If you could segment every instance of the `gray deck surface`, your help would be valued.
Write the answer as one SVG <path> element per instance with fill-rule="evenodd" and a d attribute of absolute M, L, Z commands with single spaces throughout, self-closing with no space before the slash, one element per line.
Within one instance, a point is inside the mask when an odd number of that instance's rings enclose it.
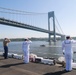
<path fill-rule="evenodd" d="M 76 75 L 76 70 L 72 70 L 71 72 L 65 72 L 63 67 L 55 65 L 48 65 L 37 63 L 30 62 L 29 64 L 24 64 L 23 60 L 20 60 L 11 58 L 5 59 L 2 57 L 0 57 L 0 75 Z"/>

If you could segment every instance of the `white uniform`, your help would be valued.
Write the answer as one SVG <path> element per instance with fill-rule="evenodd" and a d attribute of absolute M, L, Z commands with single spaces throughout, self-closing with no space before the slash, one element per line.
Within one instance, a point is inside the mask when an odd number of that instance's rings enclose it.
<path fill-rule="evenodd" d="M 66 69 L 67 71 L 71 71 L 72 69 L 72 63 L 73 55 L 72 44 L 75 43 L 76 43 L 76 41 L 68 39 L 69 40 L 64 40 L 62 43 L 62 50 L 65 50 L 65 55 L 66 65 Z"/>
<path fill-rule="evenodd" d="M 30 41 L 24 41 L 22 45 L 22 47 L 24 55 L 24 63 L 29 63 L 29 50 L 30 48 L 29 47 L 32 42 Z"/>

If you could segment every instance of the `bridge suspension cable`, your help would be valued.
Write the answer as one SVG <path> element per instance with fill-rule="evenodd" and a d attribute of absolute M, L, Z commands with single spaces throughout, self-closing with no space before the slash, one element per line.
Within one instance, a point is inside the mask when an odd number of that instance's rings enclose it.
<path fill-rule="evenodd" d="M 61 33 L 56 24 L 55 23 L 56 29 L 57 29 L 59 33 Z"/>
<path fill-rule="evenodd" d="M 31 12 L 24 11 L 12 9 L 0 7 L 0 9 L 2 9 L 12 11 L 18 12 L 22 13 L 26 13 L 30 15 L 39 15 L 37 14 L 41 15 L 47 14 L 49 13 L 43 13 Z M 25 15 L 26 14 L 24 14 L 24 15 Z"/>
<path fill-rule="evenodd" d="M 55 15 L 55 18 L 60 29 L 62 33 L 63 35 L 64 33 L 56 17 Z M 58 29 L 59 32 L 59 30 L 56 24 L 56 28 Z"/>

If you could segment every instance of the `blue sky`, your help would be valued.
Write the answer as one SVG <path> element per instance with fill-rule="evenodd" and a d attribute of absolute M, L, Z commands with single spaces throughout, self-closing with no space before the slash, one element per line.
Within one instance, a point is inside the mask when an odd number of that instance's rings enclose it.
<path fill-rule="evenodd" d="M 55 13 L 55 15 L 65 35 L 76 36 L 76 31 L 75 33 L 76 29 L 76 0 L 0 0 L 0 7 L 2 7 L 12 9 L 25 11 L 30 12 L 43 13 L 47 13 L 51 11 L 54 11 Z M 48 34 L 47 34 L 40 32 L 30 30 L 18 28 L 12 27 L 7 26 L 3 25 L 0 24 L 0 38 L 6 38 L 4 37 L 13 38 L 19 38 L 34 37 L 48 37 Z M 45 24 L 45 21 L 41 20 L 42 26 L 40 27 L 45 27 L 46 29 L 45 25 L 42 24 Z"/>

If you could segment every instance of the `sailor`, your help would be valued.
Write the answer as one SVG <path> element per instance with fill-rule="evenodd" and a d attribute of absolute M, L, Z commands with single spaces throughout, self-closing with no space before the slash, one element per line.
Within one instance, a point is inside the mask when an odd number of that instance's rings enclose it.
<path fill-rule="evenodd" d="M 65 39 L 62 43 L 62 50 L 66 52 L 64 54 L 65 56 L 66 66 L 65 70 L 67 71 L 71 71 L 72 69 L 72 65 L 73 55 L 72 44 L 75 43 L 76 43 L 76 41 L 71 39 L 71 38 L 72 37 L 68 36 L 67 35 L 66 40 Z"/>
<path fill-rule="evenodd" d="M 24 54 L 24 63 L 29 63 L 29 51 L 30 47 L 29 49 L 31 42 L 32 44 L 31 40 L 27 39 L 26 38 L 22 45 L 22 49 Z"/>
<path fill-rule="evenodd" d="M 3 42 L 4 52 L 4 59 L 7 59 L 8 57 L 8 44 L 10 41 L 10 39 L 6 38 L 5 38 Z"/>

